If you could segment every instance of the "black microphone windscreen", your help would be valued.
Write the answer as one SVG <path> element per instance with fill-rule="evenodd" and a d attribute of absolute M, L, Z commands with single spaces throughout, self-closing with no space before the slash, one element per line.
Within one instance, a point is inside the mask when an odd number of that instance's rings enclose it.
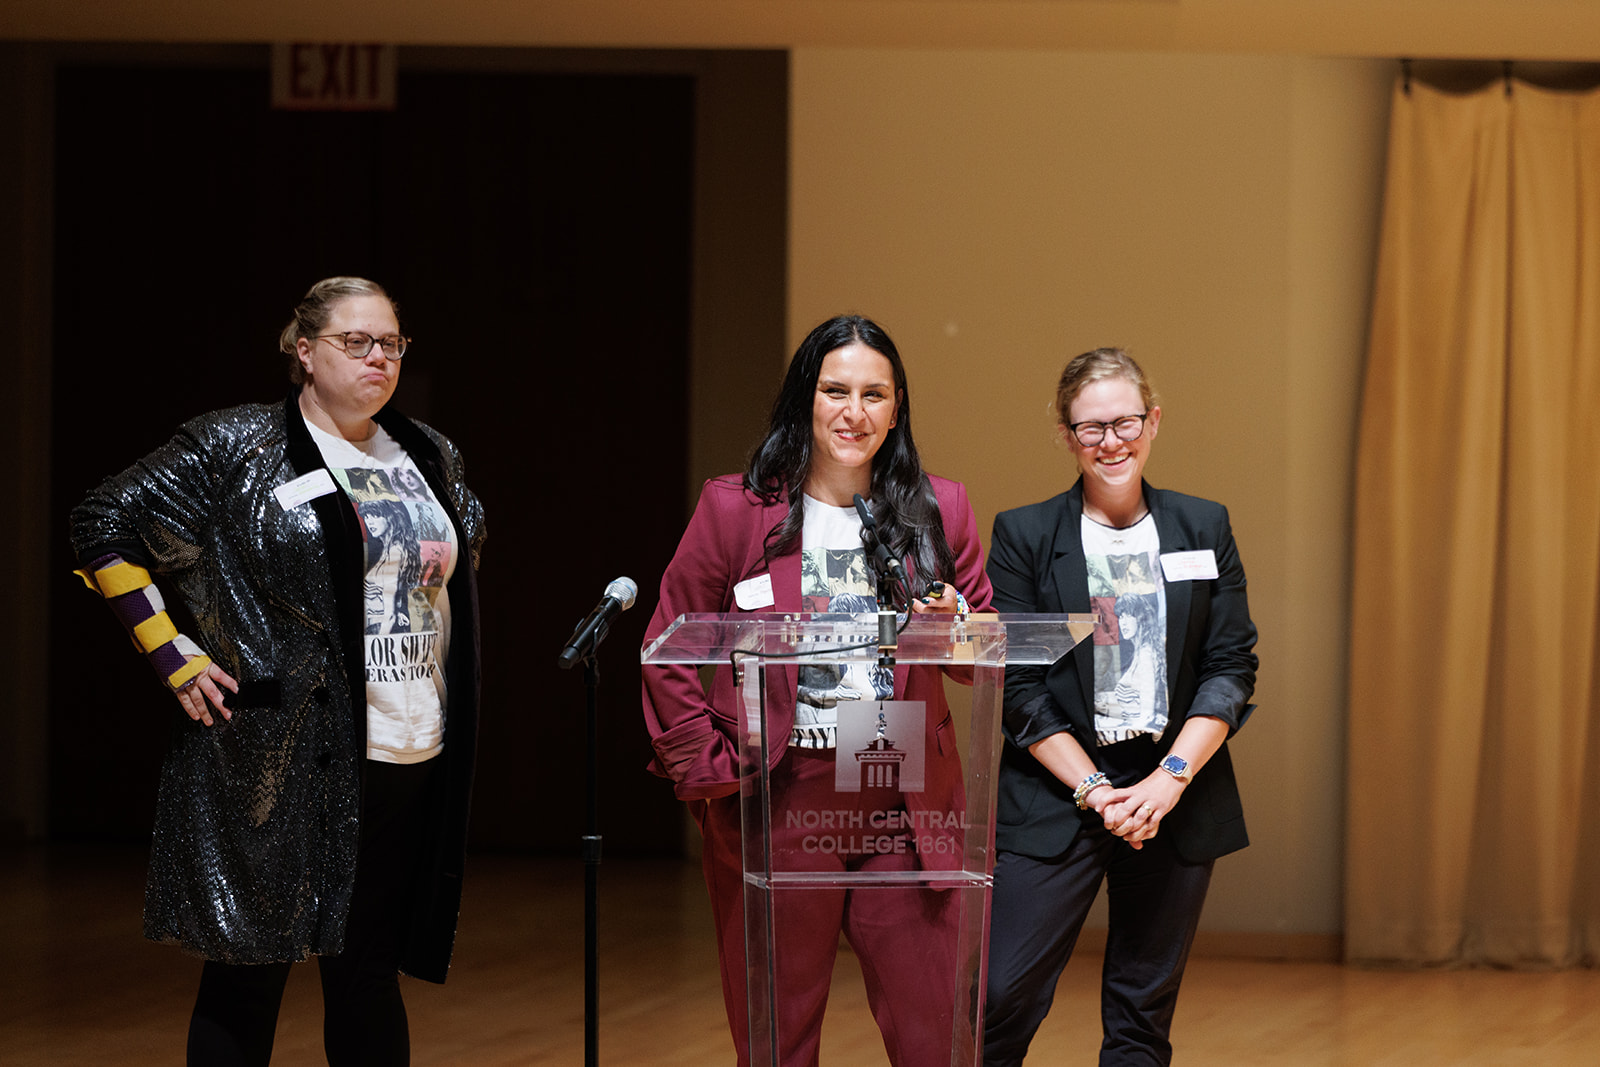
<path fill-rule="evenodd" d="M 853 497 L 854 505 L 866 531 L 874 533 L 876 524 L 868 503 L 861 494 L 857 493 Z"/>

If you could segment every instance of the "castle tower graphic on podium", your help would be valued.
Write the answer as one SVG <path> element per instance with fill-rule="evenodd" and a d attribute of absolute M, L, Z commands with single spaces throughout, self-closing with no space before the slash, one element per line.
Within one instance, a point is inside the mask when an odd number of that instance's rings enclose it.
<path fill-rule="evenodd" d="M 862 791 L 883 791 L 898 792 L 900 787 L 901 767 L 906 758 L 906 753 L 896 750 L 894 742 L 886 737 L 887 723 L 885 714 L 880 711 L 878 715 L 877 734 L 865 748 L 856 751 L 855 757 L 860 767 L 860 787 Z"/>

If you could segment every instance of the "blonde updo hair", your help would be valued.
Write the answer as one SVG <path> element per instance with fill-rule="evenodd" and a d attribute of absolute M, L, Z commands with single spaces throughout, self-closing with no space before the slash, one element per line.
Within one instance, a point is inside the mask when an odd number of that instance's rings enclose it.
<path fill-rule="evenodd" d="M 1146 412 L 1156 406 L 1156 395 L 1139 365 L 1122 348 L 1099 348 L 1075 357 L 1066 365 L 1058 382 L 1055 405 L 1058 422 L 1063 426 L 1070 425 L 1070 406 L 1078 394 L 1088 385 L 1102 380 L 1121 379 L 1129 381 L 1138 388 Z"/>
<path fill-rule="evenodd" d="M 298 386 L 304 384 L 305 370 L 297 355 L 297 342 L 302 338 L 313 339 L 324 331 L 336 306 L 345 299 L 374 295 L 388 301 L 398 320 L 398 307 L 381 285 L 363 278 L 351 276 L 325 278 L 313 285 L 295 309 L 293 318 L 280 334 L 280 351 L 288 357 L 290 381 Z"/>

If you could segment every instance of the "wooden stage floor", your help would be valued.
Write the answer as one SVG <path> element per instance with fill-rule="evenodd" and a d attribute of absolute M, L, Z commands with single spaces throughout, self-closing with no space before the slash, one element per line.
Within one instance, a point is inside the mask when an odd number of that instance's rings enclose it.
<path fill-rule="evenodd" d="M 1178 1063 L 1190 1066 L 1357 1067 L 1436 1065 L 1584 1065 L 1600 1063 L 1600 972 L 1515 973 L 1500 971 L 1381 972 L 1329 964 L 1201 958 L 1192 961 L 1174 1029 Z M 139 936 L 144 853 L 127 847 L 0 847 L 0 1065 L 179 1065 L 199 962 Z M 581 862 L 493 855 L 472 857 L 453 973 L 444 987 L 405 980 L 415 1065 L 581 1065 L 584 1061 L 583 976 L 583 870 Z M 734 1062 L 724 1023 L 706 900 L 695 865 L 608 859 L 601 867 L 599 1059 L 607 1067 L 703 1067 Z M 1029 1062 L 1030 1067 L 1093 1064 L 1098 1043 L 1097 957 L 1074 959 Z M 823 1041 L 823 1067 L 877 1067 L 887 1060 L 861 1001 L 859 970 L 843 952 Z M 320 992 L 313 965 L 294 971 L 280 1020 L 275 1065 L 320 1065 Z"/>

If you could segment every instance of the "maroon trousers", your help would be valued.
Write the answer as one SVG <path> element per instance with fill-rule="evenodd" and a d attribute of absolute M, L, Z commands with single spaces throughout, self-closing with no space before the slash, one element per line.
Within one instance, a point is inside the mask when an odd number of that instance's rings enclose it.
<path fill-rule="evenodd" d="M 816 1067 L 823 1015 L 841 932 L 860 960 L 870 1006 L 894 1067 L 918 1067 L 949 1062 L 957 977 L 955 952 L 959 906 L 958 893 L 903 887 L 815 888 L 782 887 L 772 891 L 776 950 L 776 1028 L 780 1067 Z M 834 792 L 834 752 L 790 748 L 772 774 L 774 869 L 903 870 L 918 869 L 913 830 L 819 829 L 816 824 L 791 826 L 781 812 L 827 812 L 847 824 L 852 810 L 865 820 L 885 807 L 882 796 Z M 744 891 L 738 796 L 690 803 L 704 838 L 703 867 L 716 925 L 725 1004 L 741 1067 L 750 1065 L 744 918 Z M 853 850 L 850 840 L 870 836 L 870 854 Z M 903 807 L 903 798 L 896 793 L 890 807 Z M 827 834 L 846 840 L 818 843 Z"/>

